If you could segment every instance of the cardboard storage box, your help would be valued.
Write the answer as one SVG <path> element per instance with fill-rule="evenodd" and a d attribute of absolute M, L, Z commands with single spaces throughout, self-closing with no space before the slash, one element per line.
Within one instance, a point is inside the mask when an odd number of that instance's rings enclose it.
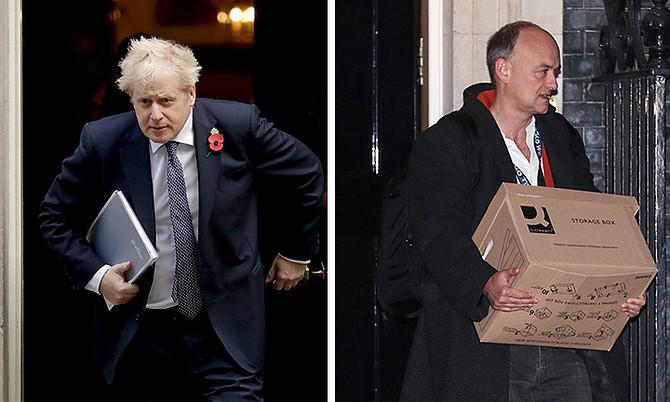
<path fill-rule="evenodd" d="M 473 237 L 484 259 L 498 270 L 517 267 L 522 269 L 512 283 L 513 288 L 533 292 L 539 302 L 530 309 L 514 312 L 502 312 L 491 309 L 484 319 L 474 324 L 482 342 L 609 350 L 629 319 L 620 310 L 621 303 L 629 297 L 643 295 L 658 271 L 636 219 L 638 205 L 634 197 L 571 190 L 503 183 L 490 204 Z"/>

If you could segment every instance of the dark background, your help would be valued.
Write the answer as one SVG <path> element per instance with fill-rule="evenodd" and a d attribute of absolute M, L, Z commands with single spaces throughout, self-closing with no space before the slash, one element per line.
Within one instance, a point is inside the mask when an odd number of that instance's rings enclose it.
<path fill-rule="evenodd" d="M 47 2 L 23 0 L 23 39 L 24 225 L 24 400 L 105 400 L 105 385 L 89 358 L 86 348 L 89 339 L 85 324 L 90 314 L 88 302 L 92 294 L 75 294 L 63 269 L 50 252 L 36 225 L 38 207 L 53 179 L 60 170 L 60 163 L 75 150 L 82 125 L 92 117 L 86 115 L 87 90 L 98 80 L 111 80 L 115 63 L 116 41 L 107 17 L 114 4 L 101 0 L 89 1 Z M 280 4 L 271 0 L 257 0 L 254 46 L 191 45 L 204 70 L 197 95 L 256 103 L 266 118 L 304 142 L 320 157 L 325 171 L 327 164 L 326 134 L 327 128 L 327 2 L 308 0 Z M 277 292 L 267 287 L 267 356 L 265 378 L 266 400 L 325 400 L 327 393 L 327 306 L 326 280 L 315 278 L 289 292 Z M 102 115 L 130 109 L 124 94 L 110 100 Z M 208 11 L 207 1 L 188 2 L 191 13 Z M 324 211 L 321 260 L 326 261 L 327 230 Z M 95 37 L 94 46 L 87 47 L 86 42 L 70 40 L 81 33 Z M 266 238 L 266 255 L 272 255 L 272 242 Z M 159 6 L 176 6 L 168 1 L 158 1 Z M 271 227 L 271 219 L 268 215 L 265 227 Z M 163 8 L 157 8 L 157 19 Z M 197 20 L 198 15 L 186 14 Z"/>
<path fill-rule="evenodd" d="M 337 0 L 335 4 L 335 140 L 336 148 L 335 181 L 337 190 L 335 244 L 337 267 L 335 323 L 336 329 L 335 360 L 335 395 L 337 400 L 397 400 L 414 324 L 382 315 L 375 298 L 374 279 L 375 269 L 374 242 L 379 230 L 379 215 L 384 186 L 387 180 L 399 171 L 406 161 L 419 124 L 420 89 L 417 82 L 420 1 Z M 374 160 L 375 150 L 379 151 L 379 161 Z"/>

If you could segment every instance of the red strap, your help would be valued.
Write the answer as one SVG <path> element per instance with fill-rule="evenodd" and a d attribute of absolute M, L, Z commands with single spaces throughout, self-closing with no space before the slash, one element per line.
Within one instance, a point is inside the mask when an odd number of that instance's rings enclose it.
<path fill-rule="evenodd" d="M 545 185 L 548 187 L 555 187 L 553 177 L 551 170 L 550 165 L 548 161 L 548 157 L 546 152 L 546 148 L 543 143 L 542 150 L 542 160 L 544 177 L 545 181 Z"/>

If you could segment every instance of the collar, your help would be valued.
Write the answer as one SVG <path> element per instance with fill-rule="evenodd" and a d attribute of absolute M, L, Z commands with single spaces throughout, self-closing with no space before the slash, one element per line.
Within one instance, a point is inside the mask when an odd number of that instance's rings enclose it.
<path fill-rule="evenodd" d="M 193 117 L 193 109 L 192 107 L 188 118 L 178 135 L 172 140 L 177 142 L 186 144 L 194 147 L 194 140 Z M 150 140 L 150 145 L 152 153 L 156 153 L 163 143 L 157 143 Z"/>
<path fill-rule="evenodd" d="M 536 128 L 536 120 L 534 115 L 533 115 L 530 122 L 525 129 L 526 131 L 526 142 L 531 150 L 531 152 L 534 148 L 534 140 Z M 513 143 L 514 141 L 506 137 L 504 133 L 500 131 L 504 139 L 512 142 Z"/>
<path fill-rule="evenodd" d="M 477 95 L 477 99 L 489 109 L 493 105 L 495 94 L 495 89 L 491 89 L 491 90 L 482 91 Z"/>

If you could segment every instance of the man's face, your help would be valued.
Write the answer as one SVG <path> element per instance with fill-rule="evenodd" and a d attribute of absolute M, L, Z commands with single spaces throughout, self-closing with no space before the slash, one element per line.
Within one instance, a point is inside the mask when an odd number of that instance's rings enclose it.
<path fill-rule="evenodd" d="M 516 103 L 516 107 L 529 114 L 542 114 L 548 111 L 550 99 L 556 92 L 558 88 L 557 79 L 561 70 L 559 50 L 553 38 L 545 32 L 534 28 L 527 28 L 521 32 L 517 40 L 512 57 L 508 61 L 510 94 Z"/>
<path fill-rule="evenodd" d="M 189 116 L 191 109 L 195 101 L 195 85 L 186 90 L 177 87 L 173 80 L 165 79 L 134 91 L 132 101 L 141 130 L 146 137 L 157 143 L 165 143 L 175 138 L 180 132 Z"/>

